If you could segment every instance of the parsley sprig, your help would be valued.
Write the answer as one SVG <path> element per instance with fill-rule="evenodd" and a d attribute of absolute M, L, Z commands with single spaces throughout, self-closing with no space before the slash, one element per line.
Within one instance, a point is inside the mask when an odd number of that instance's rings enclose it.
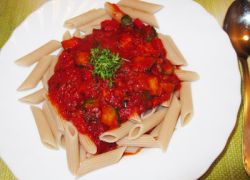
<path fill-rule="evenodd" d="M 119 68 L 121 63 L 121 59 L 118 53 L 113 53 L 108 49 L 97 48 L 93 48 L 90 52 L 90 64 L 94 66 L 93 73 L 94 74 L 99 76 L 104 80 L 109 79 L 109 85 L 112 86 L 112 80 L 115 73 Z"/>

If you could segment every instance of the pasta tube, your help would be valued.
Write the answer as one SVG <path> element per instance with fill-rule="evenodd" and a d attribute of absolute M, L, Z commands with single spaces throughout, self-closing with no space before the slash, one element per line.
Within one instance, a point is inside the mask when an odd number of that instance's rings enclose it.
<path fill-rule="evenodd" d="M 99 18 L 100 17 L 104 16 L 106 13 L 104 9 L 94 9 L 92 10 L 91 10 L 78 16 L 72 18 L 65 21 L 64 26 L 71 29 L 74 28 L 76 28 L 84 25 L 89 23 L 90 22 L 94 21 L 94 20 Z"/>
<path fill-rule="evenodd" d="M 128 138 L 131 139 L 135 139 L 139 137 L 143 134 L 147 132 L 151 129 L 153 128 L 160 123 L 163 119 L 167 111 L 167 109 L 165 108 L 161 108 L 163 109 L 160 109 L 156 112 L 150 116 L 144 119 L 141 124 L 135 124 L 131 129 L 129 132 Z"/>
<path fill-rule="evenodd" d="M 46 147 L 51 148 L 57 148 L 57 146 L 54 138 L 52 133 L 45 116 L 43 112 L 40 108 L 33 106 L 31 106 L 31 110 L 33 114 L 38 130 L 40 138 L 42 142 Z"/>
<path fill-rule="evenodd" d="M 92 154 L 96 154 L 97 150 L 97 148 L 95 144 L 89 137 L 89 136 L 83 134 L 79 134 L 79 139 L 81 144 L 87 152 Z"/>
<path fill-rule="evenodd" d="M 117 144 L 120 146 L 124 146 L 139 147 L 156 148 L 160 147 L 160 146 L 159 142 L 154 139 L 151 135 L 145 134 L 140 137 L 136 139 L 132 140 L 127 137 L 124 138 L 119 140 L 118 142 L 117 140 Z"/>
<path fill-rule="evenodd" d="M 182 81 L 186 81 L 190 82 L 191 81 L 195 81 L 199 79 L 199 75 L 195 72 L 191 71 L 187 71 L 179 69 L 175 69 L 175 71 L 174 71 L 177 77 Z"/>
<path fill-rule="evenodd" d="M 114 142 L 115 142 L 122 138 L 126 136 L 134 124 L 130 121 L 126 121 L 128 122 L 123 123 L 119 128 L 115 129 L 105 132 L 100 136 L 100 140 L 111 143 Z"/>
<path fill-rule="evenodd" d="M 65 125 L 65 145 L 66 149 L 67 159 L 69 170 L 70 170 L 72 174 L 76 174 L 77 171 L 79 167 L 80 161 L 79 143 L 78 142 L 78 132 L 77 130 L 72 123 L 68 122 L 67 122 L 63 125 Z"/>
<path fill-rule="evenodd" d="M 153 14 L 154 13 L 158 11 L 164 7 L 161 5 L 156 4 L 152 3 L 145 2 L 143 1 L 127 0 L 121 0 L 117 3 L 120 5 L 121 5 L 131 8 L 141 11 L 145 11 L 145 12 Z"/>
<path fill-rule="evenodd" d="M 158 139 L 161 145 L 162 150 L 164 151 L 166 150 L 173 133 L 178 119 L 181 108 L 181 105 L 178 99 L 174 96 L 173 97 L 171 104 L 163 121 L 160 129 Z"/>
<path fill-rule="evenodd" d="M 16 64 L 23 66 L 29 66 L 40 60 L 43 57 L 50 54 L 51 53 L 55 51 L 61 47 L 61 43 L 60 42 L 55 40 L 52 40 L 37 49 L 30 53 L 15 61 Z"/>
<path fill-rule="evenodd" d="M 21 91 L 29 89 L 36 87 L 36 86 L 42 78 L 44 74 L 48 68 L 50 64 L 52 61 L 52 56 L 45 56 L 40 60 L 33 70 L 20 86 L 18 89 L 18 91 Z"/>
<path fill-rule="evenodd" d="M 182 125 L 186 125 L 189 122 L 193 115 L 193 105 L 191 89 L 191 83 L 189 82 L 182 82 L 181 85 L 180 93 L 181 109 L 181 123 Z"/>
<path fill-rule="evenodd" d="M 46 92 L 47 91 L 43 88 L 33 93 L 21 98 L 20 100 L 19 98 L 20 101 L 25 103 L 32 104 L 38 104 L 42 102 L 43 100 L 44 102 L 44 96 Z"/>
<path fill-rule="evenodd" d="M 108 166 L 117 163 L 121 158 L 126 148 L 127 147 L 121 147 L 119 148 L 114 150 L 101 154 L 91 157 L 88 159 L 87 159 L 80 164 L 80 167 L 77 172 L 77 176 L 80 176 L 85 174 L 91 171 L 102 168 L 106 166 Z"/>
<path fill-rule="evenodd" d="M 183 66 L 187 65 L 187 63 L 184 57 L 175 44 L 171 37 L 166 35 L 166 36 L 159 33 L 159 37 L 162 41 L 164 46 L 167 51 L 167 57 L 170 62 L 175 65 L 185 65 Z"/>

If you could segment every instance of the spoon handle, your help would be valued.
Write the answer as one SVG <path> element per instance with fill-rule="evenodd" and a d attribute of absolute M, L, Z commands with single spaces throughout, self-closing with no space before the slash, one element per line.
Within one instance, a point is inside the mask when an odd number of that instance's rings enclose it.
<path fill-rule="evenodd" d="M 243 106 L 243 141 L 242 145 L 243 157 L 243 161 L 244 167 L 249 176 L 250 174 L 250 81 L 248 64 L 246 59 L 240 58 L 239 59 L 242 65 L 243 77 L 243 86 L 244 90 L 243 99 L 244 97 Z M 249 55 L 248 60 L 250 60 L 250 56 Z"/>

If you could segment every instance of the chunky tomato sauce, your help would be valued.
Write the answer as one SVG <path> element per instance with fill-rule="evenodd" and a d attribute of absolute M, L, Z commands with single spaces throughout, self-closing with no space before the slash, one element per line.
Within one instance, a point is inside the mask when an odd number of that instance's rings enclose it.
<path fill-rule="evenodd" d="M 88 35 L 83 38 L 74 38 L 61 42 L 64 49 L 60 55 L 56 66 L 54 75 L 49 79 L 49 98 L 60 114 L 65 119 L 72 122 L 77 128 L 79 132 L 90 136 L 97 146 L 98 153 L 102 153 L 116 148 L 116 143 L 107 143 L 99 140 L 99 136 L 105 131 L 119 127 L 121 123 L 125 122 L 132 116 L 136 114 L 140 114 L 156 106 L 169 99 L 172 93 L 180 88 L 180 81 L 173 72 L 174 67 L 166 57 L 166 52 L 161 41 L 158 37 L 153 27 L 143 24 L 139 19 L 135 19 L 130 26 L 125 26 L 113 20 L 106 20 L 101 23 L 101 29 L 94 29 L 92 34 Z M 105 80 L 93 73 L 94 66 L 89 63 L 91 48 L 109 49 L 113 53 L 118 53 L 121 58 L 119 69 L 115 73 L 110 85 L 110 79 Z"/>

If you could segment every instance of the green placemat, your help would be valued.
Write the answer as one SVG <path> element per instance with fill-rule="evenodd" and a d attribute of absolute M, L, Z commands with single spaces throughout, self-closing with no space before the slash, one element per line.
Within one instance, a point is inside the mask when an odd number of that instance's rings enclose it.
<path fill-rule="evenodd" d="M 241 142 L 242 122 L 242 109 L 239 113 L 236 126 L 231 136 L 230 137 L 227 145 L 223 152 L 216 160 L 207 172 L 200 179 L 213 180 L 245 180 L 250 179 L 244 170 L 242 162 Z M 16 26 L 18 26 L 23 19 L 30 13 L 35 9 L 41 5 L 45 0 L 0 0 L 0 49 L 8 38 Z M 219 23 L 222 24 L 225 12 L 233 0 L 196 0 L 209 12 L 216 17 Z M 11 172 L 3 162 L 0 158 L 0 180 L 10 180 L 15 179 Z"/>

